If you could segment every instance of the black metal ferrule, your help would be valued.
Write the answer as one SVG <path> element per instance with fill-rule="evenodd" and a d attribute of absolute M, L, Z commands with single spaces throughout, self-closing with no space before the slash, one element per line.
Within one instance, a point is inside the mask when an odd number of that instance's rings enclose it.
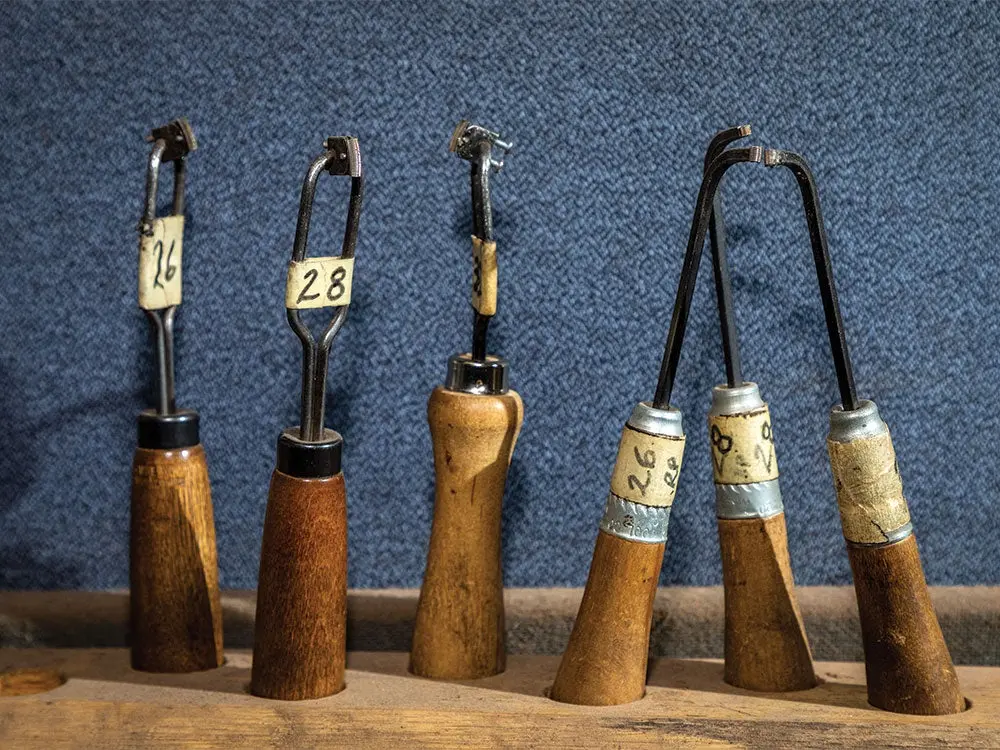
<path fill-rule="evenodd" d="M 199 415 L 193 410 L 180 410 L 172 414 L 166 415 L 157 414 L 154 409 L 148 409 L 141 412 L 138 419 L 138 447 L 146 449 L 169 450 L 196 446 L 200 443 L 199 428 Z"/>
<path fill-rule="evenodd" d="M 311 442 L 300 440 L 298 426 L 283 430 L 277 441 L 277 470 L 287 475 L 300 478 L 323 478 L 335 476 L 341 472 L 342 447 L 343 441 L 340 434 L 330 429 L 323 429 L 323 437 L 320 441 Z"/>

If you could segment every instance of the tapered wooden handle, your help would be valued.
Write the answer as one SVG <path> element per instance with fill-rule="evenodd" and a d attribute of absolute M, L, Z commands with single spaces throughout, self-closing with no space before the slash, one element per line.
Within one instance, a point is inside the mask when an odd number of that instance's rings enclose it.
<path fill-rule="evenodd" d="M 666 543 L 646 543 L 624 539 L 602 531 L 598 532 L 593 559 L 580 608 L 550 694 L 554 700 L 583 705 L 610 705 L 630 702 L 643 697 L 645 690 L 652 610 Z"/>
<path fill-rule="evenodd" d="M 155 672 L 187 672 L 215 668 L 223 663 L 222 615 L 219 592 L 215 533 L 209 480 L 204 450 L 200 445 L 170 450 L 137 449 L 133 463 L 131 505 L 130 572 L 131 655 L 133 669 Z"/>
<path fill-rule="evenodd" d="M 901 541 L 882 546 L 863 546 L 847 543 L 858 602 L 865 657 L 869 702 L 876 707 L 900 713 L 933 715 L 954 713 L 964 710 L 965 704 L 951 658 L 929 596 L 914 534 Z"/>
<path fill-rule="evenodd" d="M 725 681 L 743 689 L 773 692 L 782 692 L 809 689 L 817 684 L 803 621 L 795 598 L 784 514 L 780 513 L 767 518 L 718 519 L 718 524 L 725 597 Z"/>
<path fill-rule="evenodd" d="M 345 483 L 342 472 L 332 477 L 309 479 L 294 477 L 275 470 L 272 477 L 264 524 L 257 598 L 254 647 L 250 689 L 255 696 L 285 700 L 298 700 L 325 697 L 344 689 L 346 646 L 347 526 Z"/>
<path fill-rule="evenodd" d="M 444 679 L 471 679 L 501 673 L 505 666 L 503 594 L 501 555 L 501 509 L 508 468 L 524 415 L 521 398 L 513 391 L 497 395 L 481 395 L 434 389 L 428 404 L 428 417 L 433 444 L 436 481 L 434 511 L 427 565 L 417 609 L 411 653 L 410 669 L 419 676 Z"/>
<path fill-rule="evenodd" d="M 900 713 L 934 715 L 960 712 L 965 706 L 952 661 L 931 604 L 889 431 L 872 402 L 864 401 L 852 412 L 832 411 L 828 445 L 837 498 L 853 574 L 859 610 L 865 656 L 869 703 L 877 707 Z"/>
<path fill-rule="evenodd" d="M 795 597 L 770 411 L 756 384 L 747 382 L 737 386 L 718 386 L 713 389 L 713 405 L 708 418 L 725 597 L 725 681 L 742 689 L 781 692 L 809 689 L 817 684 L 803 622 Z"/>

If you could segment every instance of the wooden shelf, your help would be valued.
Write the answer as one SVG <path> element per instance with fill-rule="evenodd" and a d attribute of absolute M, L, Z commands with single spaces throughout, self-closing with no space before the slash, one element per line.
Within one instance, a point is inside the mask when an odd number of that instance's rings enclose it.
<path fill-rule="evenodd" d="M 148 674 L 131 671 L 126 649 L 7 649 L 0 652 L 0 671 L 29 668 L 53 670 L 67 677 L 64 684 L 46 693 L 0 698 L 0 748 L 65 747 L 108 748 L 192 745 L 205 748 L 402 747 L 768 747 L 929 747 L 1000 748 L 1000 667 L 959 667 L 959 676 L 972 709 L 954 716 L 916 717 L 887 713 L 867 706 L 862 664 L 818 662 L 817 670 L 824 683 L 812 690 L 790 694 L 755 694 L 724 685 L 720 661 L 659 659 L 651 665 L 647 697 L 632 704 L 613 707 L 582 707 L 556 703 L 545 696 L 558 664 L 558 657 L 511 655 L 505 674 L 474 682 L 431 682 L 407 674 L 407 654 L 395 652 L 350 652 L 346 691 L 326 699 L 291 703 L 258 699 L 246 693 L 251 655 L 245 650 L 230 651 L 221 669 L 185 675 Z"/>

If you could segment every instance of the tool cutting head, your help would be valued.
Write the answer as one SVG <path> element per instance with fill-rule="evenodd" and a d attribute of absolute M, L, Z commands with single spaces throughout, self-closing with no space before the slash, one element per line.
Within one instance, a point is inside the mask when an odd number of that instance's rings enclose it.
<path fill-rule="evenodd" d="M 301 416 L 298 432 L 299 439 L 306 442 L 315 442 L 323 439 L 326 380 L 329 353 L 333 342 L 346 320 L 350 299 L 350 276 L 353 272 L 353 264 L 335 263 L 306 265 L 306 254 L 313 204 L 319 176 L 325 171 L 332 175 L 350 176 L 351 188 L 346 226 L 340 255 L 333 258 L 312 259 L 318 261 L 352 261 L 355 252 L 364 188 L 364 181 L 358 139 L 351 137 L 330 137 L 324 143 L 324 152 L 315 159 L 310 166 L 303 185 L 286 295 L 286 312 L 289 325 L 301 341 L 303 350 Z M 319 337 L 315 337 L 301 319 L 299 310 L 313 307 L 334 307 L 333 315 Z M 305 283 L 296 294 L 291 294 L 293 282 L 298 279 L 294 271 L 300 271 Z"/>
<path fill-rule="evenodd" d="M 743 384 L 743 380 L 738 336 L 732 299 L 731 280 L 727 255 L 725 225 L 722 211 L 721 194 L 717 193 L 713 200 L 711 218 L 709 228 L 709 237 L 712 250 L 713 269 L 727 378 L 727 383 L 730 388 L 737 388 Z M 750 124 L 719 131 L 711 141 L 707 149 L 703 168 L 707 170 L 714 159 L 731 143 L 750 135 L 752 131 Z"/>
<path fill-rule="evenodd" d="M 503 156 L 513 150 L 513 143 L 502 141 L 500 134 L 462 119 L 453 133 L 449 143 L 449 150 L 471 163 L 470 174 L 473 224 L 474 273 L 472 302 L 474 310 L 473 336 L 471 358 L 477 362 L 485 362 L 487 358 L 487 336 L 489 323 L 496 310 L 496 249 L 494 239 L 490 183 L 490 172 L 499 172 L 504 166 Z M 494 159 L 494 148 L 503 153 L 499 159 Z"/>
<path fill-rule="evenodd" d="M 717 190 L 726 171 L 736 163 L 761 162 L 763 150 L 758 145 L 753 147 L 724 150 L 712 161 L 705 171 L 699 192 L 673 310 L 668 336 L 653 404 L 656 409 L 668 409 L 682 347 L 683 339 L 694 291 L 699 265 Z"/>
<path fill-rule="evenodd" d="M 835 286 L 827 238 L 814 177 L 805 159 L 799 154 L 787 151 L 769 149 L 764 154 L 764 164 L 769 167 L 785 166 L 794 174 L 802 196 L 824 312 L 841 398 L 842 406 L 845 411 L 852 411 L 859 406 L 850 358 Z"/>
<path fill-rule="evenodd" d="M 184 216 L 186 156 L 198 147 L 193 131 L 186 119 L 180 118 L 155 129 L 145 138 L 152 146 L 148 160 L 145 184 L 145 203 L 144 212 L 139 224 L 140 248 L 144 238 L 153 237 L 156 215 L 157 195 L 161 164 L 168 161 L 174 163 L 173 200 L 170 216 Z M 175 392 L 173 346 L 176 303 L 153 309 L 143 307 L 156 339 L 157 392 L 156 415 L 161 417 L 177 415 Z"/>

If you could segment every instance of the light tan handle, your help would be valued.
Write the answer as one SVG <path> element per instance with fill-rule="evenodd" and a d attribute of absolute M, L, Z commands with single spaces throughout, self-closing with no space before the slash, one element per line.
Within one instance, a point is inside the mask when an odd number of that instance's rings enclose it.
<path fill-rule="evenodd" d="M 210 486 L 204 450 L 197 446 L 171 450 L 137 449 L 133 461 L 131 503 L 130 567 L 131 658 L 133 669 L 154 672 L 189 672 L 219 667 L 223 661 L 222 615 L 219 595 L 215 532 Z"/>
<path fill-rule="evenodd" d="M 434 389 L 428 404 L 428 417 L 433 444 L 436 481 L 434 511 L 427 565 L 416 615 L 410 662 L 411 671 L 419 676 L 443 679 L 471 679 L 501 673 L 505 666 L 503 594 L 501 555 L 501 509 L 508 468 L 523 418 L 523 403 L 514 391 L 498 395 L 481 395 Z"/>
<path fill-rule="evenodd" d="M 771 692 L 806 690 L 817 684 L 803 621 L 797 603 L 788 549 L 784 513 L 766 518 L 718 519 L 725 601 L 725 682 L 744 689 Z"/>
<path fill-rule="evenodd" d="M 346 494 L 343 473 L 324 478 L 300 479 L 275 470 L 272 476 L 263 532 L 250 689 L 255 696 L 285 700 L 299 700 L 326 697 L 344 689 L 346 646 L 347 538 Z"/>
<path fill-rule="evenodd" d="M 554 700 L 581 705 L 611 705 L 636 701 L 644 695 L 645 689 L 652 611 L 665 549 L 665 543 L 647 543 L 623 539 L 602 530 L 598 532 L 593 559 L 580 608 L 550 694 Z"/>
<path fill-rule="evenodd" d="M 831 434 L 828 445 L 840 513 L 854 579 L 864 645 L 869 702 L 878 708 L 901 713 L 931 715 L 957 713 L 966 707 L 952 662 L 928 593 L 890 434 L 871 402 L 862 402 L 857 415 L 835 411 L 831 416 Z M 860 423 L 862 416 L 869 421 L 859 427 L 850 422 Z M 855 434 L 845 431 L 853 425 Z"/>

